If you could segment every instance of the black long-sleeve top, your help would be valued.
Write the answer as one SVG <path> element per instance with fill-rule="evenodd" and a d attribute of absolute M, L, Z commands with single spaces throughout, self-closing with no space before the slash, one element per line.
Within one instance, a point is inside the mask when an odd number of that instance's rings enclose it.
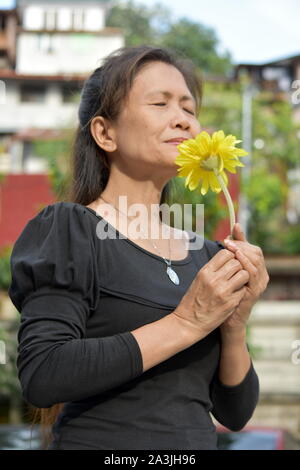
<path fill-rule="evenodd" d="M 48 449 L 147 449 L 217 449 L 217 434 L 210 413 L 223 425 L 233 431 L 241 430 L 252 416 L 259 397 L 259 381 L 251 359 L 251 366 L 243 381 L 235 386 L 227 386 L 221 383 L 218 376 L 221 348 L 220 328 L 216 329 L 196 343 L 144 372 L 140 347 L 131 331 L 146 324 L 157 321 L 175 309 L 197 273 L 224 246 L 219 242 L 202 238 L 201 248 L 190 249 L 186 258 L 171 262 L 180 279 L 180 285 L 173 284 L 166 274 L 166 264 L 161 257 L 144 249 L 117 231 L 92 209 L 73 202 L 58 202 L 46 207 L 28 222 L 15 244 L 11 257 L 12 281 L 9 290 L 9 296 L 20 314 L 17 363 L 18 375 L 24 400 L 37 407 L 48 408 L 57 403 L 64 403 L 63 409 L 52 428 L 54 438 Z M 99 238 L 100 227 L 106 227 L 108 238 Z M 194 241 L 199 242 L 199 234 L 188 230 Z"/>

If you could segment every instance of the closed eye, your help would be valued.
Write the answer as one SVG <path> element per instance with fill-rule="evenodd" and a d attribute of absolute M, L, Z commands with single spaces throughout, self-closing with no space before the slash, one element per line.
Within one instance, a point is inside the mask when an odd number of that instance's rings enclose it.
<path fill-rule="evenodd" d="M 194 116 L 195 115 L 194 112 L 187 110 L 189 109 L 184 109 L 185 111 Z M 162 102 L 160 103 L 154 103 L 154 105 L 158 106 L 167 104 Z"/>

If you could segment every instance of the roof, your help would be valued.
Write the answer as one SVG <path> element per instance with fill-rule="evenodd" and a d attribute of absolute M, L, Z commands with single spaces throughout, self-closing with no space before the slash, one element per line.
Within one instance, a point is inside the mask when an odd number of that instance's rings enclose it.
<path fill-rule="evenodd" d="M 41 140 L 60 140 L 64 138 L 68 135 L 68 129 L 46 129 L 30 128 L 26 128 L 16 132 L 12 137 L 12 140 L 30 141 Z"/>
<path fill-rule="evenodd" d="M 300 62 L 300 54 L 288 57 L 284 57 L 273 61 L 261 63 L 262 64 L 248 63 L 241 63 L 237 64 L 237 67 L 255 67 L 259 68 L 262 67 L 275 65 L 278 66 L 286 66 L 290 65 L 295 62 Z"/>
<path fill-rule="evenodd" d="M 43 28 L 39 29 L 29 29 L 22 26 L 17 26 L 17 33 L 31 33 L 38 34 L 45 33 L 49 35 L 59 34 L 62 35 L 67 35 L 74 34 L 81 35 L 82 33 L 86 35 L 97 36 L 104 36 L 111 35 L 122 34 L 123 28 L 115 27 L 104 27 L 98 30 L 87 30 L 83 29 L 79 30 L 71 29 L 66 30 L 54 29 L 47 29 Z"/>
<path fill-rule="evenodd" d="M 25 80 L 48 81 L 62 81 L 66 82 L 75 81 L 83 81 L 89 76 L 92 71 L 88 72 L 85 74 L 68 74 L 46 75 L 22 74 L 20 74 L 13 70 L 5 69 L 0 69 L 0 79 L 8 79 Z"/>
<path fill-rule="evenodd" d="M 23 5 L 36 3 L 39 4 L 46 4 L 47 6 L 50 4 L 58 4 L 60 5 L 68 3 L 72 5 L 72 4 L 77 3 L 81 3 L 85 8 L 86 4 L 107 4 L 109 5 L 115 2 L 112 0 L 16 0 L 16 2 L 17 6 L 21 6 Z"/>

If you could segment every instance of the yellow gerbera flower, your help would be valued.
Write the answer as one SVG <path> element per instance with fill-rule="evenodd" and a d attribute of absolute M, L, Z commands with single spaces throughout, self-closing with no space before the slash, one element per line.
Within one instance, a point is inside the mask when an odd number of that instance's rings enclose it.
<path fill-rule="evenodd" d="M 236 140 L 236 137 L 230 134 L 226 136 L 222 130 L 213 133 L 212 138 L 205 130 L 197 135 L 195 139 L 187 139 L 177 146 L 180 153 L 175 159 L 175 163 L 179 165 L 178 174 L 179 177 L 186 177 L 185 186 L 188 186 L 191 191 L 196 189 L 202 183 L 201 190 L 201 194 L 205 195 L 210 187 L 213 192 L 219 193 L 223 189 L 220 180 L 217 175 L 221 177 L 226 186 L 228 185 L 228 179 L 224 169 L 232 173 L 236 173 L 236 166 L 244 167 L 245 165 L 239 161 L 239 157 L 242 157 L 248 154 L 244 149 L 235 147 L 236 144 L 241 142 L 241 140 Z"/>
<path fill-rule="evenodd" d="M 227 188 L 228 180 L 225 169 L 232 173 L 236 173 L 236 166 L 245 167 L 238 159 L 249 154 L 244 149 L 235 147 L 236 144 L 241 142 L 241 140 L 236 140 L 235 136 L 230 134 L 226 136 L 222 130 L 213 133 L 212 138 L 207 132 L 203 131 L 197 135 L 195 139 L 188 139 L 177 145 L 180 154 L 175 158 L 175 163 L 181 167 L 178 170 L 178 177 L 186 177 L 185 186 L 189 188 L 191 191 L 196 189 L 201 183 L 201 194 L 205 195 L 210 188 L 217 193 L 223 190 L 228 206 L 230 218 L 231 236 L 232 236 L 235 219 L 234 209 L 231 197 Z"/>

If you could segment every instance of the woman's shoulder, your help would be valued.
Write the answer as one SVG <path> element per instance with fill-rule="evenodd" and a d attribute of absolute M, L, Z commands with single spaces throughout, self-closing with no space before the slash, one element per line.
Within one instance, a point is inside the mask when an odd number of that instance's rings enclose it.
<path fill-rule="evenodd" d="M 64 230 L 69 232 L 70 234 L 77 232 L 84 234 L 91 233 L 91 230 L 97 220 L 94 213 L 85 206 L 78 203 L 66 201 L 59 201 L 47 205 L 40 210 L 37 214 L 28 221 L 24 229 L 25 230 L 32 230 L 37 229 L 41 231 L 53 229 L 57 237 L 62 234 Z"/>
<path fill-rule="evenodd" d="M 47 205 L 39 211 L 35 217 L 39 217 L 52 216 L 56 217 L 63 216 L 73 217 L 77 217 L 84 214 L 89 213 L 89 212 L 85 206 L 81 204 L 69 201 L 58 201 Z"/>
<path fill-rule="evenodd" d="M 15 243 L 11 255 L 12 283 L 10 289 L 10 296 L 19 310 L 23 301 L 30 293 L 39 289 L 57 289 L 61 290 L 67 288 L 69 293 L 83 292 L 83 297 L 90 294 L 90 285 L 97 274 L 98 269 L 96 245 L 93 238 L 90 221 L 91 217 L 84 219 L 84 207 L 70 202 L 56 202 L 45 207 L 34 217 L 28 222 Z"/>

